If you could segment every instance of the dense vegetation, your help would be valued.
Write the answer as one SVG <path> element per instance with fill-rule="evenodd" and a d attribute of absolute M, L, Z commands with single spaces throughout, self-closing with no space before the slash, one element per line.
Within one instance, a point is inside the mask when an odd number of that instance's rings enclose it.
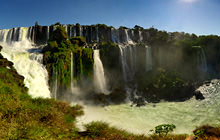
<path fill-rule="evenodd" d="M 160 31 L 154 28 L 150 28 L 148 29 L 144 29 L 144 31 L 149 33 L 150 37 L 148 41 L 146 42 L 151 46 L 152 46 L 155 51 L 161 50 L 163 54 L 161 54 L 157 56 L 156 55 L 158 54 L 153 54 L 156 59 L 155 59 L 154 63 L 155 67 L 159 66 L 168 69 L 174 70 L 180 73 L 185 77 L 190 80 L 201 80 L 219 77 L 220 75 L 219 63 L 220 59 L 219 51 L 220 49 L 220 37 L 216 35 L 198 36 L 194 34 L 190 34 L 182 32 L 172 32 Z M 204 74 L 203 72 L 199 72 L 197 68 L 196 67 L 196 57 L 201 50 L 202 49 L 203 49 L 205 54 L 208 66 L 208 72 L 207 70 L 208 75 Z M 163 57 L 163 60 L 159 60 L 160 55 Z M 201 46 L 196 48 L 195 47 L 195 46 Z"/>
<path fill-rule="evenodd" d="M 190 98 L 194 95 L 195 88 L 193 84 L 187 80 L 183 78 L 177 73 L 175 71 L 171 71 L 160 68 L 159 68 L 156 70 L 147 72 L 146 75 L 148 76 L 143 76 L 142 74 L 136 77 L 137 79 L 140 78 L 144 79 L 138 82 L 140 91 L 144 91 L 144 93 L 140 94 L 141 96 L 145 98 L 146 101 L 151 102 L 159 102 L 160 100 L 173 101 L 182 101 L 186 100 Z"/>
<path fill-rule="evenodd" d="M 43 62 L 47 69 L 49 74 L 50 79 L 49 84 L 50 82 L 51 88 L 55 85 L 54 84 L 53 82 L 57 80 L 58 88 L 61 91 L 66 91 L 70 86 L 71 82 L 71 78 L 76 79 L 74 80 L 80 81 L 81 78 L 85 77 L 90 78 L 92 77 L 93 65 L 93 50 L 89 48 L 84 48 L 85 44 L 85 40 L 83 37 L 79 37 L 79 36 L 69 39 L 67 38 L 67 34 L 65 30 L 62 26 L 57 26 L 56 30 L 52 33 L 52 38 L 48 41 L 48 45 L 43 49 L 44 57 Z M 72 61 L 72 66 L 71 64 Z"/>

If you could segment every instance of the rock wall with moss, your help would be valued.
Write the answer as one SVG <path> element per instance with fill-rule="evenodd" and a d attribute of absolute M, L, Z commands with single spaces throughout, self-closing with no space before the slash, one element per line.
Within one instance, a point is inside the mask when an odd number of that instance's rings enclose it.
<path fill-rule="evenodd" d="M 57 93 L 61 93 L 70 90 L 71 82 L 71 80 L 76 80 L 78 85 L 79 86 L 80 86 L 82 81 L 81 79 L 86 78 L 90 79 L 92 78 L 93 66 L 93 50 L 90 48 L 84 48 L 85 43 L 85 39 L 82 37 L 76 37 L 69 39 L 67 38 L 67 34 L 64 28 L 60 26 L 58 26 L 55 31 L 54 29 L 53 35 L 49 41 L 47 46 L 42 49 L 44 50 L 42 50 L 44 54 L 43 62 L 47 69 L 49 74 L 49 82 L 51 91 L 55 83 L 53 82 L 57 82 L 57 89 L 58 89 Z M 63 95 L 57 95 L 59 97 L 58 98 Z"/>

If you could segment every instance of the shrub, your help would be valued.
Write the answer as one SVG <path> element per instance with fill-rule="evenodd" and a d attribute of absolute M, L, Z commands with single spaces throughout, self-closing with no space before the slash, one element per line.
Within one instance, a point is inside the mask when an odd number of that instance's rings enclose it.
<path fill-rule="evenodd" d="M 167 136 L 167 134 L 173 131 L 176 127 L 175 125 L 171 124 L 161 124 L 163 125 L 159 125 L 155 127 L 155 134 L 158 134 L 160 136 Z"/>
<path fill-rule="evenodd" d="M 70 40 L 72 44 L 77 44 L 79 46 L 84 46 L 86 43 L 85 38 L 81 36 L 77 36 L 70 39 Z"/>
<path fill-rule="evenodd" d="M 52 40 L 54 40 L 58 42 L 56 43 L 60 43 L 60 42 L 67 39 L 68 37 L 64 27 L 60 26 L 57 26 L 56 30 L 54 32 L 53 30 L 52 36 Z"/>
<path fill-rule="evenodd" d="M 220 128 L 216 128 L 208 125 L 205 125 L 201 126 L 194 130 L 193 132 L 196 137 L 201 137 L 199 138 L 208 137 L 220 137 Z"/>

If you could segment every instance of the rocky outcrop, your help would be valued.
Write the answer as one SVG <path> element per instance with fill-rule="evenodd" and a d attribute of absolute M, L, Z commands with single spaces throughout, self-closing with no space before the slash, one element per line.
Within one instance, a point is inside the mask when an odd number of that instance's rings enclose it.
<path fill-rule="evenodd" d="M 9 72 L 12 74 L 13 78 L 17 84 L 18 86 L 23 87 L 21 88 L 25 90 L 26 93 L 27 89 L 26 87 L 25 89 L 24 82 L 24 77 L 18 74 L 14 67 L 13 68 L 13 63 L 10 61 L 9 61 L 1 55 L 1 53 L 0 54 L 0 67 L 6 68 L 8 69 L 8 73 Z M 4 72 L 2 73 L 0 73 L 0 77 L 1 79 L 5 79 L 7 76 Z M 0 52 L 1 52 L 2 46 L 0 46 Z"/>

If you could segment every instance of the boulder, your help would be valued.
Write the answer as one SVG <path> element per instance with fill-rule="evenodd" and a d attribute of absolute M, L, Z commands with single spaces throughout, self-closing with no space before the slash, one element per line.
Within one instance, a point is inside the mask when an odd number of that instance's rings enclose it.
<path fill-rule="evenodd" d="M 204 100 L 205 98 L 201 92 L 197 90 L 196 90 L 194 94 L 194 95 L 197 101 L 198 100 Z"/>

